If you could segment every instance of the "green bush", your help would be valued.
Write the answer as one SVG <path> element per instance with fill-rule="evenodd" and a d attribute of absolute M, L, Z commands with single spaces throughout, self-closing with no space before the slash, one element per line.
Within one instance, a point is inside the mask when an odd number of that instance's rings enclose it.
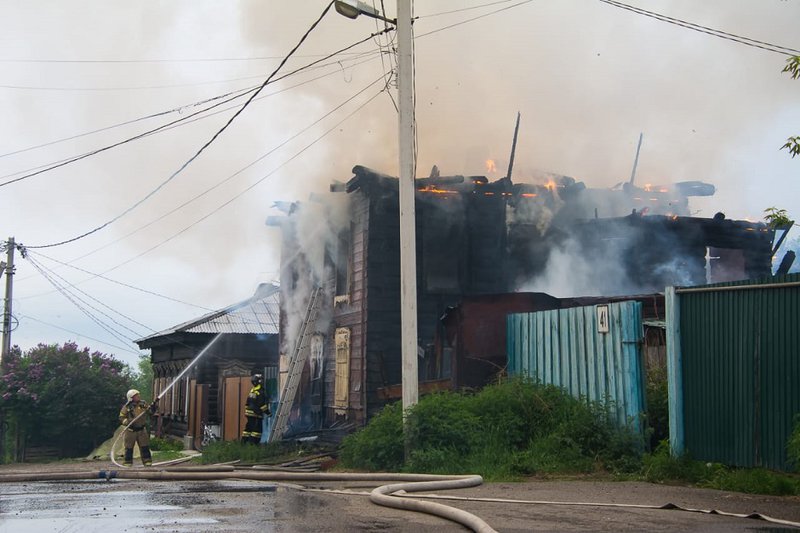
<path fill-rule="evenodd" d="M 404 461 L 404 440 L 402 422 L 402 406 L 400 402 L 388 405 L 371 420 L 369 424 L 357 432 L 346 437 L 342 443 L 340 454 L 340 459 L 343 466 L 370 471 L 397 471 L 402 469 Z"/>
<path fill-rule="evenodd" d="M 562 389 L 517 378 L 485 388 L 476 394 L 444 392 L 425 396 L 408 412 L 409 458 L 405 462 L 401 408 L 399 404 L 389 405 L 364 428 L 344 440 L 340 458 L 344 467 L 368 470 L 394 470 L 449 474 L 476 472 L 491 480 L 508 480 L 538 472 L 583 472 L 606 468 L 612 471 L 637 469 L 640 444 L 627 428 L 616 428 L 609 415 L 609 408 L 600 404 L 592 404 L 573 398 Z"/>

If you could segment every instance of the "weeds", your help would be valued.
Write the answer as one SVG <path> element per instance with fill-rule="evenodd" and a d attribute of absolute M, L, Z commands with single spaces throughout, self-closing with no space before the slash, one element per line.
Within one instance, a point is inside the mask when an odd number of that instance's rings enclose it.
<path fill-rule="evenodd" d="M 446 392 L 425 396 L 408 414 L 410 452 L 408 461 L 404 461 L 402 418 L 399 404 L 389 405 L 363 429 L 345 439 L 342 446 L 341 460 L 344 467 L 370 470 L 396 470 L 448 474 L 475 472 L 490 480 L 512 480 L 535 473 L 630 469 L 631 464 L 638 466 L 638 456 L 641 445 L 627 428 L 618 429 L 610 419 L 606 406 L 577 400 L 561 389 L 518 378 L 485 388 L 476 394 Z"/>
<path fill-rule="evenodd" d="M 273 461 L 283 458 L 287 459 L 296 457 L 303 450 L 293 450 L 280 443 L 272 443 L 256 446 L 249 444 L 243 444 L 238 441 L 215 441 L 204 447 L 201 459 L 202 464 L 212 464 L 223 463 L 238 460 L 243 463 L 260 463 Z"/>
<path fill-rule="evenodd" d="M 796 415 L 795 418 L 793 429 L 789 437 L 787 444 L 787 457 L 789 465 L 793 467 L 796 470 L 800 470 L 800 415 Z"/>
<path fill-rule="evenodd" d="M 701 487 L 756 494 L 781 495 L 800 495 L 800 481 L 797 477 L 760 468 L 731 468 L 718 463 L 705 463 L 691 459 L 688 454 L 678 457 L 671 457 L 668 441 L 662 441 L 654 452 L 643 457 L 642 478 L 647 481 L 661 483 L 687 483 Z"/>

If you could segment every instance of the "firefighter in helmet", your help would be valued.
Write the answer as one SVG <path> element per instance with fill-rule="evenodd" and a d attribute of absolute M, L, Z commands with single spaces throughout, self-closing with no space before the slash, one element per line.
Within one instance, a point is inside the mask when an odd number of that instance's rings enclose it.
<path fill-rule="evenodd" d="M 127 402 L 121 409 L 119 415 L 120 423 L 125 426 L 124 435 L 124 457 L 123 466 L 132 466 L 133 460 L 134 446 L 138 443 L 142 462 L 144 466 L 152 466 L 152 458 L 149 446 L 149 432 L 146 426 L 148 416 L 155 414 L 158 403 L 158 398 L 150 405 L 140 399 L 139 390 L 131 389 L 126 394 Z"/>
<path fill-rule="evenodd" d="M 251 376 L 252 386 L 246 400 L 244 413 L 246 418 L 246 424 L 242 433 L 241 442 L 244 443 L 259 444 L 261 439 L 262 431 L 262 421 L 264 416 L 270 416 L 269 400 L 263 387 L 263 376 L 260 374 L 255 374 Z"/>

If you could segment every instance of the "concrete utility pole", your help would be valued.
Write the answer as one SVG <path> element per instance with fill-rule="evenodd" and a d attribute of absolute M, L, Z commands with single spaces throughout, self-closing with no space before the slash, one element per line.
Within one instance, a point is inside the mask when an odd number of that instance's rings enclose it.
<path fill-rule="evenodd" d="M 399 207 L 400 229 L 400 277 L 402 380 L 402 401 L 404 411 L 418 402 L 418 355 L 416 248 L 415 215 L 414 107 L 413 82 L 413 50 L 410 0 L 397 0 L 397 50 L 399 125 Z"/>
<path fill-rule="evenodd" d="M 0 374 L 3 374 L 8 357 L 10 353 L 11 341 L 12 296 L 13 286 L 15 239 L 13 237 L 9 237 L 7 244 L 7 260 L 5 265 L 6 285 L 4 304 L 2 339 L 2 352 L 0 355 Z"/>

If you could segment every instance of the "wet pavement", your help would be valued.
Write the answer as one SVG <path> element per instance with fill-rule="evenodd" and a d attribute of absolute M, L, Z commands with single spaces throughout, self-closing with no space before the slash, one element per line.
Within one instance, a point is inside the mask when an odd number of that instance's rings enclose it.
<path fill-rule="evenodd" d="M 254 529 L 270 531 L 269 524 L 274 518 L 273 512 L 276 486 L 272 484 L 236 480 L 201 482 L 147 482 L 115 479 L 111 481 L 53 482 L 21 483 L 3 484 L 0 499 L 0 533 L 79 532 L 84 533 L 122 531 L 130 532 L 151 531 L 190 532 L 247 531 L 249 525 L 259 525 Z"/>

